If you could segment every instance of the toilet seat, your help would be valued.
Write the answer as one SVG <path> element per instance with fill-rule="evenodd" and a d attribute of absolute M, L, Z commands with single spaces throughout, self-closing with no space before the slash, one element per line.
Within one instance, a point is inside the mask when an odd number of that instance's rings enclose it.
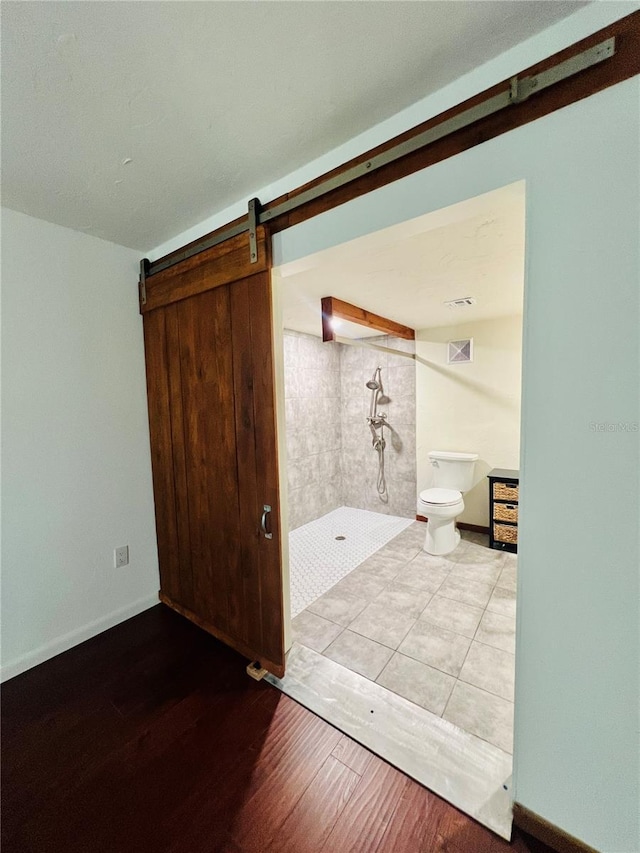
<path fill-rule="evenodd" d="M 436 488 L 432 488 L 420 492 L 420 500 L 424 503 L 436 506 L 451 506 L 458 503 L 462 497 L 461 492 L 452 489 Z"/>

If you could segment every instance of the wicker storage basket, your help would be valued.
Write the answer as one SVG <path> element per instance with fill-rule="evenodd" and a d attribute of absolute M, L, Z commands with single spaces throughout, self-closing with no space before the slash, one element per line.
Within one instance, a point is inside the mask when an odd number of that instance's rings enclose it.
<path fill-rule="evenodd" d="M 509 525 L 494 523 L 493 526 L 493 538 L 497 541 L 513 544 L 517 544 L 517 527 Z"/>
<path fill-rule="evenodd" d="M 515 523 L 517 523 L 518 517 L 518 509 L 517 505 L 496 503 L 494 506 L 494 519 L 500 521 L 505 521 Z"/>
<path fill-rule="evenodd" d="M 511 501 L 518 502 L 518 485 L 512 485 L 499 482 L 494 482 L 493 487 L 493 496 L 494 500 L 507 501 Z"/>

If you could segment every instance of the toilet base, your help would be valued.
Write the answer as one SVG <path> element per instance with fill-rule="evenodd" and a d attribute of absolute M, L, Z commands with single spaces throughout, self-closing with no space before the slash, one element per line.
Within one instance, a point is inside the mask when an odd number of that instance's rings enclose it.
<path fill-rule="evenodd" d="M 436 556 L 443 556 L 448 554 L 455 550 L 460 541 L 460 534 L 455 525 L 455 518 L 446 520 L 440 520 L 433 518 L 429 518 L 423 549 L 426 553 Z"/>

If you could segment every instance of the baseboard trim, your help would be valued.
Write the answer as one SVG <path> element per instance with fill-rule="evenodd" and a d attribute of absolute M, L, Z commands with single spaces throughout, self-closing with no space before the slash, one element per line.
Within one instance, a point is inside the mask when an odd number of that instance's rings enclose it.
<path fill-rule="evenodd" d="M 515 801 L 513 807 L 513 822 L 517 827 L 560 853 L 600 853 L 596 849 L 581 841 Z"/>
<path fill-rule="evenodd" d="M 157 591 L 153 594 L 138 600 L 51 641 L 44 645 L 0 667 L 0 682 L 4 682 L 62 653 L 132 617 L 158 604 Z"/>
<path fill-rule="evenodd" d="M 456 526 L 460 529 L 484 534 L 489 535 L 491 529 L 487 526 L 477 525 L 464 522 L 458 522 Z M 416 515 L 416 521 L 427 522 L 428 518 L 420 515 Z"/>
<path fill-rule="evenodd" d="M 491 529 L 487 526 L 477 525 L 464 522 L 458 522 L 456 526 L 460 529 L 483 534 L 489 535 Z"/>

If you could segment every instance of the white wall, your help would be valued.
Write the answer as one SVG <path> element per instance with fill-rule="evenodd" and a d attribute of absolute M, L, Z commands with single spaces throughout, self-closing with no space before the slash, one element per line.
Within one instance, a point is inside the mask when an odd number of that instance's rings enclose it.
<path fill-rule="evenodd" d="M 632 422 L 638 419 L 636 352 L 614 345 L 618 339 L 637 340 L 638 252 L 638 115 L 640 86 L 636 78 L 276 236 L 273 259 L 278 265 L 526 177 L 528 262 L 521 472 L 524 478 L 516 690 L 515 796 L 521 803 L 590 844 L 609 853 L 636 853 L 640 848 L 638 824 L 638 537 L 637 434 L 591 431 L 590 422 Z M 251 193 L 265 202 L 506 78 L 639 8 L 638 2 L 591 3 L 563 21 L 282 180 Z M 153 259 L 246 212 L 245 199 L 150 252 Z"/>
<path fill-rule="evenodd" d="M 158 578 L 148 433 L 142 330 L 136 291 L 138 256 L 134 251 L 8 210 L 2 209 L 2 361 L 3 365 L 2 436 L 3 466 L 2 501 L 2 678 L 10 677 L 151 606 L 157 600 Z M 113 548 L 127 543 L 130 549 L 130 566 L 113 568 Z"/>
<path fill-rule="evenodd" d="M 474 470 L 474 486 L 464 496 L 465 509 L 459 519 L 463 522 L 489 527 L 489 490 L 486 476 L 493 467 L 517 469 L 519 465 L 522 330 L 522 316 L 511 316 L 416 331 L 416 354 L 430 364 L 417 363 L 417 416 L 416 420 L 418 491 L 432 486 L 432 469 L 427 456 L 429 450 L 436 449 L 478 453 L 479 457 Z M 474 338 L 474 361 L 467 363 L 447 364 L 447 341 Z"/>

